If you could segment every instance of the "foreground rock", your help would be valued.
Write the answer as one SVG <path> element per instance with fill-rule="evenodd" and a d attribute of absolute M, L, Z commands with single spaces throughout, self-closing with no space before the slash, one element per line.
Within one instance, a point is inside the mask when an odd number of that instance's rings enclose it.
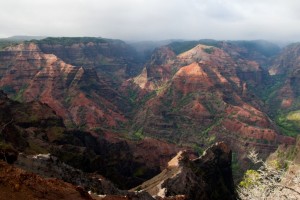
<path fill-rule="evenodd" d="M 87 200 L 92 199 L 89 194 L 79 187 L 74 186 L 57 179 L 45 179 L 38 176 L 32 173 L 29 173 L 22 170 L 14 167 L 0 160 L 0 199 L 8 199 L 12 200 L 27 199 L 25 200 L 40 199 L 54 200 L 61 199 L 59 200 L 70 199 L 74 200 L 85 199 Z"/>
<path fill-rule="evenodd" d="M 217 199 L 235 199 L 237 198 L 235 193 L 231 167 L 231 151 L 224 143 L 220 142 L 215 144 L 205 151 L 203 155 L 197 159 L 191 160 L 188 159 L 186 153 L 182 151 L 168 163 L 168 167 L 158 175 L 148 181 L 145 182 L 141 185 L 133 189 L 133 191 L 145 191 L 158 199 L 187 199 L 191 200 L 196 199 L 208 200 Z"/>
<path fill-rule="evenodd" d="M 91 174 L 85 173 L 80 170 L 74 168 L 62 162 L 55 157 L 48 154 L 41 154 L 33 156 L 27 156 L 23 154 L 20 154 L 17 161 L 16 161 L 15 165 L 30 172 L 40 175 L 44 177 L 52 178 L 56 178 L 65 181 L 74 185 L 79 186 L 83 188 L 87 191 L 91 191 L 98 194 L 126 194 L 115 187 L 112 183 L 101 176 L 96 174 Z"/>
<path fill-rule="evenodd" d="M 231 200 L 236 198 L 232 176 L 231 163 L 232 158 L 231 151 L 223 142 L 219 142 L 207 149 L 201 157 L 194 159 L 189 159 L 189 153 L 186 151 L 180 151 L 168 164 L 167 168 L 158 175 L 139 186 L 129 191 L 117 189 L 114 185 L 100 176 L 94 176 L 94 177 L 68 166 L 49 154 L 42 154 L 35 156 L 27 156 L 20 154 L 15 165 L 32 172 L 30 173 L 7 164 L 2 161 L 0 164 L 0 199 L 84 199 L 95 199 L 118 200 L 116 199 L 137 200 L 179 200 L 208 199 L 212 200 L 217 199 L 226 199 Z M 35 174 L 40 174 L 49 178 L 47 179 L 43 178 Z M 88 194 L 87 191 L 91 191 L 98 194 Z M 63 180 L 73 183 L 74 185 L 61 181 Z"/>

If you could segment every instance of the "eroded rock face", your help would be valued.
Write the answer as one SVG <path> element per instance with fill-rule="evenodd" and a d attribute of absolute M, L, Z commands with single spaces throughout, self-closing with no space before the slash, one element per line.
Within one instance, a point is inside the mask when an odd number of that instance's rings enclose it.
<path fill-rule="evenodd" d="M 300 55 L 300 44 L 291 44 L 285 48 L 279 56 L 274 60 L 272 65 L 269 69 L 269 74 L 273 76 L 277 76 L 282 78 L 282 83 L 276 92 L 273 99 L 271 99 L 272 106 L 276 108 L 280 108 L 283 110 L 295 110 L 300 109 L 296 104 L 300 101 L 297 99 L 300 95 L 300 91 L 298 86 L 300 82 L 300 67 L 299 63 Z"/>
<path fill-rule="evenodd" d="M 278 131 L 275 125 L 265 113 L 261 102 L 248 91 L 247 84 L 258 81 L 259 84 L 263 71 L 257 60 L 247 60 L 235 46 L 231 49 L 222 45 L 218 48 L 213 46 L 198 45 L 191 49 L 176 56 L 164 56 L 167 50 L 161 51 L 162 56 L 154 56 L 153 59 L 158 58 L 157 62 L 152 60 L 151 63 L 159 63 L 160 65 L 157 70 L 171 65 L 175 73 L 171 74 L 165 73 L 164 79 L 156 80 L 159 76 L 151 77 L 148 72 L 143 71 L 143 83 L 139 94 L 143 94 L 145 90 L 152 91 L 152 96 L 141 99 L 145 102 L 142 107 L 138 109 L 134 119 L 134 127 L 143 128 L 143 134 L 175 141 L 180 144 L 187 145 L 195 144 L 202 148 L 210 144 L 214 141 L 226 141 L 234 151 L 238 153 L 240 160 L 244 159 L 247 149 L 256 148 L 265 156 L 276 149 L 278 144 L 283 143 L 293 144 L 296 141 L 290 137 L 281 136 Z M 168 58 L 164 61 L 160 60 L 165 57 Z M 253 75 L 246 75 L 251 72 Z M 151 66 L 156 69 L 156 65 Z M 152 85 L 156 87 L 146 87 Z"/>
<path fill-rule="evenodd" d="M 32 173 L 29 173 L 0 161 L 0 179 L 1 177 L 0 186 L 0 199 L 12 199 L 10 200 L 26 199 L 30 200 L 37 199 L 47 199 L 51 200 L 62 199 L 69 199 L 80 200 L 78 199 L 92 200 L 89 194 L 81 188 L 64 182 L 60 180 L 56 179 L 44 179 L 39 176 Z"/>
<path fill-rule="evenodd" d="M 176 145 L 154 139 L 148 138 L 135 142 L 126 140 L 118 137 L 117 135 L 101 136 L 102 138 L 92 136 L 86 132 L 73 132 L 66 133 L 65 137 L 59 141 L 60 146 L 54 147 L 52 153 L 60 159 L 70 165 L 88 172 L 97 172 L 110 180 L 121 189 L 129 189 L 158 174 L 161 170 L 165 168 L 169 159 L 175 155 L 182 148 L 176 147 Z M 106 137 L 114 137 L 113 139 Z"/>
<path fill-rule="evenodd" d="M 174 142 L 179 145 L 191 146 L 200 151 L 216 141 L 226 141 L 235 152 L 242 153 L 238 157 L 243 158 L 245 151 L 249 148 L 257 147 L 260 152 L 267 154 L 275 149 L 279 143 L 294 143 L 294 138 L 280 136 L 273 122 L 264 113 L 262 103 L 248 91 L 248 83 L 261 82 L 263 71 L 261 65 L 267 61 L 266 55 L 260 56 L 258 51 L 253 51 L 245 45 L 226 42 L 220 42 L 214 46 L 198 45 L 177 55 L 169 45 L 156 50 L 140 75 L 123 82 L 129 75 L 127 68 L 136 64 L 125 43 L 92 38 L 87 39 L 79 38 L 51 38 L 38 42 L 29 42 L 7 48 L 0 52 L 0 86 L 10 93 L 15 99 L 26 101 L 38 100 L 54 109 L 57 114 L 63 118 L 67 127 L 79 127 L 85 130 L 100 130 L 94 132 L 90 138 L 99 138 L 109 136 L 108 132 L 137 134 L 142 138 L 148 136 Z M 149 140 L 133 144 L 123 139 L 118 139 L 116 143 L 107 142 L 107 138 L 98 143 L 110 149 L 124 160 L 128 156 L 139 163 L 145 161 L 141 158 L 146 152 L 134 145 L 152 149 L 155 145 L 155 141 L 148 147 Z M 74 151 L 85 156 L 88 152 L 82 135 L 69 143 L 65 140 L 72 134 L 76 135 L 77 131 L 65 133 L 63 124 L 58 131 L 54 128 L 49 128 L 42 134 L 48 141 L 63 144 L 60 150 L 66 153 Z M 96 169 L 101 162 L 109 160 L 107 155 L 113 155 L 103 148 L 107 154 L 85 165 L 88 170 Z M 167 159 L 155 156 L 150 160 L 155 163 L 155 167 L 147 162 L 147 169 L 153 170 L 151 174 L 159 170 L 161 161 Z M 143 167 L 136 165 L 133 171 L 131 161 L 124 164 L 131 174 L 144 172 Z M 89 144 L 96 153 L 97 142 L 93 143 L 89 139 Z M 79 139 L 83 148 L 75 147 Z M 31 128 L 25 132 L 35 133 L 35 129 Z M 288 100 L 283 103 L 287 106 L 292 102 Z M 165 150 L 157 148 L 158 154 Z M 41 147 L 48 146 L 43 141 Z M 284 91 L 293 91 L 291 87 Z M 121 169 L 122 175 L 126 172 Z M 24 147 L 29 145 L 24 142 Z M 26 121 L 22 124 L 26 126 Z"/>
<path fill-rule="evenodd" d="M 52 178 L 56 178 L 80 187 L 84 188 L 85 191 L 91 191 L 97 194 L 122 194 L 122 191 L 118 189 L 109 181 L 99 175 L 94 174 L 94 175 L 82 172 L 81 170 L 72 167 L 62 162 L 55 157 L 50 154 L 38 154 L 33 156 L 22 154 L 20 154 L 18 158 L 17 162 L 15 162 L 15 166 L 19 167 L 33 173 L 40 175 L 44 177 Z"/>
<path fill-rule="evenodd" d="M 187 199 L 195 200 L 198 199 L 211 199 L 235 199 L 237 198 L 235 193 L 233 179 L 232 180 L 231 161 L 231 151 L 225 143 L 219 142 L 207 149 L 202 156 L 193 160 L 189 160 L 184 152 L 180 152 L 168 163 L 168 167 L 158 175 L 146 182 L 132 190 L 138 190 L 145 191 L 155 197 L 166 198 L 174 197 L 180 195 Z"/>
<path fill-rule="evenodd" d="M 66 173 L 62 176 L 63 172 L 57 168 L 65 166 L 60 162 L 64 162 L 75 168 L 86 172 L 97 173 L 102 175 L 115 183 L 122 189 L 130 188 L 137 185 L 160 172 L 160 170 L 164 169 L 168 161 L 180 148 L 173 144 L 151 138 L 147 138 L 137 141 L 131 141 L 120 137 L 119 134 L 99 131 L 97 132 L 87 132 L 76 130 L 69 130 L 65 127 L 61 118 L 57 116 L 49 106 L 38 102 L 22 103 L 16 102 L 9 99 L 6 94 L 0 91 L 0 110 L 0 126 L 1 130 L 0 139 L 0 159 L 4 160 L 11 163 L 17 159 L 19 151 L 25 154 L 46 154 L 50 153 L 60 159 L 55 161 L 51 158 L 49 162 L 36 163 L 23 156 L 18 162 L 21 166 L 34 172 L 46 176 L 61 178 L 72 183 L 91 182 L 92 186 L 87 187 L 92 188 L 97 181 L 82 179 L 82 172 L 66 168 Z M 47 169 L 47 165 L 52 166 L 52 171 Z"/>
<path fill-rule="evenodd" d="M 87 128 L 101 126 L 116 127 L 121 123 L 126 121 L 123 112 L 128 108 L 128 104 L 115 89 L 110 86 L 108 82 L 99 78 L 95 69 L 91 67 L 76 66 L 68 64 L 55 55 L 43 53 L 38 45 L 34 43 L 23 43 L 19 45 L 10 47 L 0 52 L 0 86 L 16 99 L 28 102 L 35 100 L 45 103 L 55 110 L 58 115 L 62 117 L 67 125 L 86 126 Z"/>
<path fill-rule="evenodd" d="M 39 102 L 20 103 L 11 100 L 0 90 L 0 107 L 1 111 L 0 116 L 0 123 L 1 131 L 0 140 L 1 148 L 10 152 L 31 151 L 38 151 L 42 149 L 43 143 L 42 141 L 49 142 L 46 135 L 51 136 L 55 138 L 59 137 L 59 131 L 65 129 L 62 119 L 56 115 L 54 111 L 48 106 Z M 37 147 L 38 145 L 39 149 L 34 150 L 33 146 Z M 45 138 L 40 138 L 43 134 Z M 33 143 L 39 143 L 37 146 Z M 52 132 L 56 132 L 55 134 Z"/>
<path fill-rule="evenodd" d="M 130 46 L 124 42 L 120 40 L 113 40 L 101 38 L 91 38 L 87 37 L 85 38 L 76 37 L 72 38 L 47 38 L 43 40 L 36 41 L 39 46 L 44 53 L 49 54 L 53 54 L 65 61 L 65 62 L 76 66 L 91 67 L 95 68 L 97 72 L 100 76 L 106 73 L 110 75 L 119 77 L 115 81 L 119 81 L 132 76 L 136 74 L 139 70 L 139 60 L 137 52 Z M 112 81 L 111 77 L 105 77 L 109 80 Z"/>

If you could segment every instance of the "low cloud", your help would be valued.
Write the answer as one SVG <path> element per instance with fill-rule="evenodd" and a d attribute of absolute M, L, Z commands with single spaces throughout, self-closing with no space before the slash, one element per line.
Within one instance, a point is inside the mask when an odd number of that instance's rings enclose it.
<path fill-rule="evenodd" d="M 257 39 L 280 40 L 295 40 L 300 41 L 299 11 L 300 7 L 300 2 L 296 0 L 287 0 L 283 1 L 279 0 L 201 0 L 111 0 L 107 1 L 95 0 L 45 0 L 41 1 L 31 0 L 10 0 L 1 3 L 0 12 L 0 37 L 16 35 L 64 36 L 98 36 L 110 38 L 117 38 L 127 40 L 143 40 L 178 39 L 199 39 L 203 38 L 222 39 Z"/>

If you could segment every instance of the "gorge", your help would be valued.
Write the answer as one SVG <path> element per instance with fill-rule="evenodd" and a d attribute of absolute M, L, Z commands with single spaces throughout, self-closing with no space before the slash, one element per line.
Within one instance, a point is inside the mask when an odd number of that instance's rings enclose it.
<path fill-rule="evenodd" d="M 142 53 L 134 44 L 112 39 L 83 37 L 64 38 L 49 38 L 19 42 L 1 47 L 0 54 L 0 105 L 1 109 L 0 122 L 0 158 L 18 165 L 17 153 L 28 155 L 49 154 L 72 168 L 81 170 L 89 184 L 82 185 L 86 191 L 92 190 L 99 194 L 113 195 L 112 199 L 119 195 L 141 195 L 146 197 L 132 197 L 130 198 L 199 199 L 199 194 L 204 199 L 218 199 L 220 194 L 226 194 L 230 200 L 236 198 L 232 183 L 226 186 L 227 190 L 219 191 L 215 197 L 208 197 L 206 193 L 195 194 L 194 189 L 183 188 L 181 193 L 168 193 L 164 196 L 155 196 L 147 190 L 142 194 L 126 191 L 145 182 L 168 169 L 168 162 L 180 151 L 185 150 L 190 168 L 185 168 L 184 172 L 196 180 L 203 179 L 205 183 L 194 187 L 206 188 L 211 186 L 214 177 L 200 177 L 204 174 L 193 173 L 199 166 L 193 164 L 205 152 L 212 152 L 207 147 L 215 148 L 214 143 L 223 142 L 220 148 L 227 155 L 226 165 L 231 165 L 225 174 L 219 175 L 227 180 L 232 179 L 231 167 L 235 179 L 240 180 L 250 164 L 246 154 L 254 147 L 264 160 L 280 146 L 294 146 L 299 132 L 300 93 L 298 86 L 300 77 L 298 60 L 300 56 L 299 44 L 291 44 L 282 49 L 275 44 L 265 41 L 222 41 L 210 40 L 188 41 L 172 41 L 156 48 L 145 46 Z M 96 188 L 90 184 L 93 173 L 106 179 L 100 185 L 109 185 L 110 189 Z M 211 154 L 210 160 L 219 159 L 218 154 Z M 146 49 L 152 51 L 151 56 L 146 56 Z M 28 171 L 29 166 L 18 164 Z M 205 164 L 201 164 L 201 170 L 205 172 Z M 214 169 L 219 172 L 219 164 Z M 50 176 L 43 172 L 39 172 L 45 176 Z M 65 178 L 65 181 L 77 184 Z M 173 191 L 170 185 L 168 191 Z"/>

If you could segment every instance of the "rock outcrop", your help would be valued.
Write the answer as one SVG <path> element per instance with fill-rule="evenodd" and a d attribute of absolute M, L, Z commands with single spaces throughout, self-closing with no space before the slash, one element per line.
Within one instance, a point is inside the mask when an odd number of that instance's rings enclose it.
<path fill-rule="evenodd" d="M 184 152 L 180 152 L 168 163 L 168 167 L 158 175 L 132 190 L 145 191 L 152 195 L 154 197 L 165 199 L 179 197 L 181 196 L 183 199 L 196 200 L 201 199 L 205 200 L 222 199 L 237 199 L 235 192 L 231 168 L 231 150 L 223 143 L 216 143 L 216 144 L 207 149 L 202 156 L 193 160 L 189 160 Z"/>
<path fill-rule="evenodd" d="M 90 191 L 96 194 L 109 195 L 119 195 L 125 193 L 115 187 L 111 182 L 107 180 L 99 174 L 91 174 L 85 173 L 78 169 L 76 169 L 62 162 L 55 157 L 50 154 L 39 154 L 34 156 L 22 154 L 19 155 L 18 160 L 13 165 L 30 172 L 31 172 L 47 178 L 54 178 L 62 180 L 73 185 L 82 187 L 86 191 Z"/>
<path fill-rule="evenodd" d="M 291 137 L 282 136 L 274 123 L 265 113 L 262 102 L 249 91 L 247 85 L 252 83 L 259 84 L 262 78 L 259 74 L 263 73 L 261 66 L 254 60 L 250 60 L 236 53 L 237 46 L 232 47 L 232 51 L 228 53 L 230 47 L 224 47 L 225 43 L 218 48 L 214 46 L 208 46 L 200 44 L 189 50 L 175 56 L 171 52 L 171 48 L 162 48 L 155 52 L 153 59 L 146 67 L 153 68 L 164 74 L 164 76 L 158 76 L 157 73 L 152 73 L 154 77 L 151 76 L 150 69 L 142 72 L 145 73 L 133 80 L 134 82 L 143 76 L 140 93 L 136 95 L 138 101 L 142 102 L 134 117 L 133 130 L 142 130 L 144 135 L 171 140 L 183 145 L 195 145 L 203 149 L 215 141 L 227 141 L 234 152 L 238 152 L 239 160 L 244 160 L 247 149 L 253 148 L 257 148 L 259 152 L 266 156 L 271 152 L 276 150 L 278 144 L 284 143 L 293 144 L 296 140 Z M 144 98 L 140 98 L 145 92 L 149 95 L 144 95 Z M 161 56 L 155 55 L 161 52 Z M 157 63 L 157 65 L 151 65 L 151 63 Z M 165 62 L 161 58 L 166 58 Z M 254 74 L 248 76 L 250 72 Z"/>
<path fill-rule="evenodd" d="M 140 139 L 139 141 L 133 141 L 122 138 L 118 134 L 99 130 L 94 132 L 86 132 L 78 130 L 69 130 L 65 127 L 61 118 L 57 116 L 53 110 L 48 106 L 39 102 L 21 103 L 11 100 L 0 90 L 0 107 L 1 111 L 0 116 L 0 159 L 12 163 L 16 161 L 18 157 L 18 153 L 22 152 L 26 155 L 47 154 L 51 154 L 59 159 L 58 163 L 63 162 L 77 169 L 91 173 L 95 172 L 102 175 L 117 184 L 122 190 L 137 185 L 158 173 L 165 167 L 168 160 L 181 149 L 175 145 L 155 139 L 149 138 Z M 54 176 L 77 184 L 81 181 L 77 179 L 73 180 L 70 174 L 65 178 L 61 177 L 59 170 Z M 28 160 L 27 165 L 21 165 L 26 168 L 36 171 L 38 167 L 33 168 Z M 41 171 L 40 175 L 51 176 L 46 174 Z M 27 160 L 21 156 L 20 159 Z M 149 151 L 154 153 L 149 155 Z M 55 164 L 50 162 L 50 165 Z M 55 169 L 59 166 L 54 166 Z"/>
<path fill-rule="evenodd" d="M 156 155 L 150 158 L 155 165 L 143 158 L 147 148 L 152 149 L 156 143 L 169 147 L 174 146 L 163 141 L 169 141 L 182 146 L 188 146 L 200 152 L 216 141 L 226 141 L 237 155 L 239 160 L 243 160 L 247 150 L 254 147 L 261 153 L 266 155 L 275 150 L 278 144 L 284 143 L 291 144 L 295 142 L 294 138 L 280 135 L 281 129 L 264 113 L 267 109 L 262 102 L 250 91 L 264 80 L 265 72 L 263 67 L 277 51 L 272 45 L 261 41 L 245 42 L 231 42 L 206 41 L 206 45 L 198 43 L 192 46 L 180 47 L 181 43 L 167 45 L 156 49 L 140 74 L 135 72 L 143 66 L 135 56 L 135 52 L 125 42 L 100 38 L 49 38 L 39 41 L 33 41 L 7 47 L 0 51 L 0 87 L 16 100 L 43 107 L 48 104 L 65 123 L 48 128 L 39 121 L 21 114 L 19 125 L 27 130 L 19 133 L 22 137 L 31 136 L 30 140 L 37 144 L 39 151 L 49 150 L 48 142 L 57 144 L 52 153 L 56 155 L 66 155 L 62 160 L 73 166 L 90 172 L 98 171 L 115 180 L 122 179 L 122 185 L 133 185 L 159 172 L 162 164 L 177 151 L 166 151 L 167 156 Z M 294 84 L 284 88 L 284 92 L 294 95 L 295 85 L 299 82 L 293 78 Z M 27 146 L 34 146 L 25 138 L 18 146 L 28 150 Z M 66 128 L 79 128 L 84 131 L 66 131 Z M 290 98 L 283 101 L 284 106 L 292 103 Z M 156 148 L 157 154 L 166 152 L 161 148 Z M 112 162 L 116 170 L 107 170 Z M 118 158 L 122 161 L 123 165 L 114 161 Z M 6 119 L 3 124 L 9 123 L 11 119 Z M 39 124 L 32 129 L 31 123 Z M 149 137 L 160 139 L 150 141 Z M 123 138 L 138 140 L 133 142 Z"/>
<path fill-rule="evenodd" d="M 272 76 L 282 77 L 281 84 L 277 85 L 281 87 L 278 88 L 273 100 L 271 102 L 276 108 L 289 109 L 297 102 L 297 98 L 300 94 L 298 86 L 300 78 L 299 73 L 300 66 L 298 61 L 300 54 L 300 44 L 292 44 L 285 48 L 281 54 L 274 60 L 272 65 L 269 69 L 269 74 Z"/>
<path fill-rule="evenodd" d="M 281 130 L 287 134 L 296 136 L 300 129 L 300 98 L 300 91 L 299 87 L 300 81 L 300 66 L 299 62 L 300 56 L 300 44 L 296 43 L 286 46 L 280 54 L 280 55 L 275 58 L 269 68 L 269 73 L 271 76 L 270 91 L 266 90 L 267 94 L 267 98 L 269 106 L 269 112 L 273 117 L 279 125 Z"/>
<path fill-rule="evenodd" d="M 127 101 L 113 88 L 109 82 L 104 79 L 100 78 L 95 68 L 80 65 L 75 66 L 65 62 L 55 55 L 44 53 L 37 44 L 31 42 L 9 47 L 0 52 L 0 87 L 16 100 L 28 102 L 37 100 L 50 106 L 59 116 L 63 118 L 65 123 L 69 126 L 83 126 L 87 128 L 96 127 L 115 127 L 126 120 L 124 116 L 124 112 L 129 106 Z"/>
<path fill-rule="evenodd" d="M 26 172 L 25 171 L 12 166 L 0 160 L 0 199 L 8 199 L 15 200 L 24 199 L 29 200 L 40 199 L 55 200 L 60 199 L 65 200 L 69 199 L 78 200 L 92 200 L 92 197 L 85 191 L 82 188 L 69 184 L 57 179 L 45 179 L 35 174 Z"/>

